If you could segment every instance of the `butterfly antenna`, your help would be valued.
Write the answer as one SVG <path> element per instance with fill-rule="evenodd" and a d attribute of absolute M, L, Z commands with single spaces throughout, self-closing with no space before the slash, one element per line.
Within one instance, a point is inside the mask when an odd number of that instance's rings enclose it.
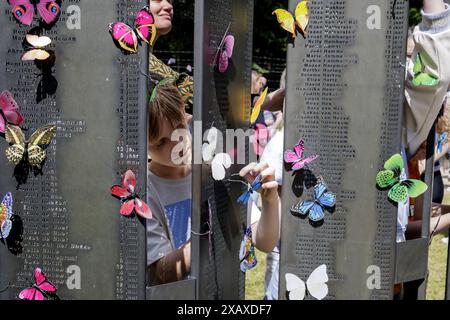
<path fill-rule="evenodd" d="M 11 283 L 9 283 L 4 289 L 0 290 L 0 293 L 3 293 L 10 289 L 11 285 Z"/>

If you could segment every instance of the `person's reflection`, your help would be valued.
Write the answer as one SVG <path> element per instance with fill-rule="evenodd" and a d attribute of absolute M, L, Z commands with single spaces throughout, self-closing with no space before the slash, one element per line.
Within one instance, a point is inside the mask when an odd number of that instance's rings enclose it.
<path fill-rule="evenodd" d="M 177 86 L 181 94 L 188 112 L 192 113 L 193 95 L 193 78 L 185 73 L 179 73 L 175 71 L 159 59 L 152 53 L 155 49 L 155 44 L 161 36 L 168 35 L 172 29 L 173 25 L 172 22 L 174 14 L 173 0 L 149 0 L 150 10 L 155 19 L 155 24 L 157 32 L 156 37 L 149 56 L 149 72 L 152 79 L 158 81 L 167 78 L 172 78 L 177 79 Z"/>

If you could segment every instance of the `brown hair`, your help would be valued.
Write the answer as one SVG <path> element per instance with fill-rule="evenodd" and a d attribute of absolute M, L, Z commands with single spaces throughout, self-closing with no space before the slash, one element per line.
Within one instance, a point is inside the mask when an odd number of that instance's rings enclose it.
<path fill-rule="evenodd" d="M 180 124 L 185 122 L 184 103 L 183 99 L 177 87 L 173 85 L 170 81 L 169 83 L 160 84 L 153 90 L 156 90 L 149 103 L 149 117 L 148 140 L 155 143 L 161 135 L 162 123 L 167 121 L 171 124 L 173 128 L 177 128 Z"/>

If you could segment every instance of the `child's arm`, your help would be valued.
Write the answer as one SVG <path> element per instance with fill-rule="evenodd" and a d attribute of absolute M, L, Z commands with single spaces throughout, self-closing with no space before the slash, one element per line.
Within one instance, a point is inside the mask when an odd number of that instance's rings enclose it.
<path fill-rule="evenodd" d="M 181 247 L 181 248 L 171 252 L 159 260 L 150 265 L 149 270 L 150 274 L 152 277 L 152 283 L 153 285 L 170 283 L 183 280 L 188 276 L 190 272 L 191 254 L 191 245 L 190 241 Z"/>
<path fill-rule="evenodd" d="M 261 174 L 262 182 L 262 187 L 260 191 L 262 200 L 262 211 L 260 220 L 252 225 L 253 240 L 255 247 L 264 252 L 269 253 L 275 248 L 280 238 L 280 221 L 281 203 L 278 197 L 278 184 L 275 180 L 275 170 L 271 168 L 265 163 L 256 164 L 252 163 L 241 170 L 240 175 L 245 178 L 251 184 L 257 176 Z"/>
<path fill-rule="evenodd" d="M 271 112 L 283 110 L 283 106 L 285 95 L 285 89 L 281 88 L 268 94 L 265 101 L 262 106 L 262 110 L 273 111 Z"/>

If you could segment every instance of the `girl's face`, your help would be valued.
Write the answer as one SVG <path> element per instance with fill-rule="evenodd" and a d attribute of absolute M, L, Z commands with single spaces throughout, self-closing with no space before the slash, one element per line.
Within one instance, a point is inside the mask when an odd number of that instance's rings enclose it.
<path fill-rule="evenodd" d="M 154 16 L 158 36 L 165 35 L 170 32 L 172 28 L 173 10 L 173 0 L 150 0 L 150 10 Z"/>

